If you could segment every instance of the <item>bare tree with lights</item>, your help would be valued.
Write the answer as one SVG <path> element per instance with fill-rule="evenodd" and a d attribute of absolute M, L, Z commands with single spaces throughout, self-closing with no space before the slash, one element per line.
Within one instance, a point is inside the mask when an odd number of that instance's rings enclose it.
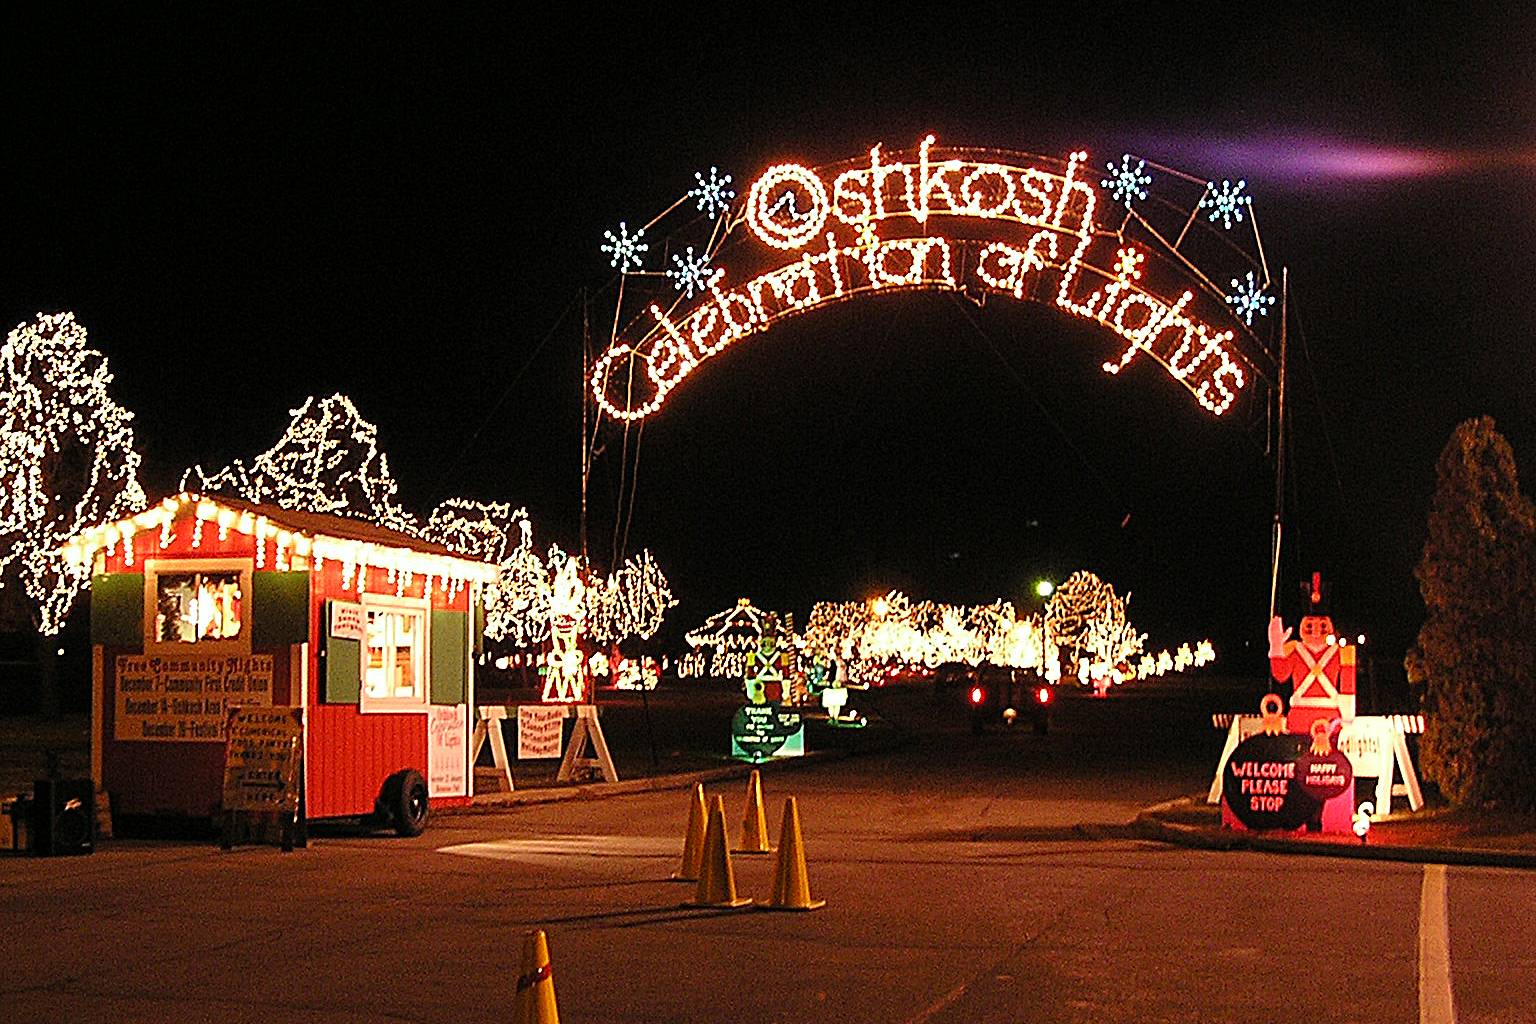
<path fill-rule="evenodd" d="M 419 532 L 419 523 L 395 501 L 398 485 L 389 470 L 387 455 L 378 448 L 376 425 L 364 420 L 348 396 L 336 394 L 324 399 L 308 398 L 300 408 L 291 411 L 292 419 L 284 435 L 275 445 L 246 464 L 239 459 L 209 475 L 196 465 L 183 476 L 181 489 L 210 494 L 224 493 L 253 502 L 275 504 L 285 508 L 349 516 L 413 534 Z"/>
<path fill-rule="evenodd" d="M 134 448 L 133 416 L 107 393 L 113 379 L 104 354 L 89 347 L 86 329 L 69 312 L 41 315 L 10 330 L 0 351 L 0 461 L 6 485 L 0 496 L 0 588 L 8 619 L 27 621 L 39 636 L 40 708 L 47 715 L 58 713 L 57 637 L 80 591 L 89 584 L 89 567 L 67 563 L 59 553 L 64 542 L 85 528 L 121 518 L 145 507 L 146 499 L 138 478 L 140 455 Z"/>

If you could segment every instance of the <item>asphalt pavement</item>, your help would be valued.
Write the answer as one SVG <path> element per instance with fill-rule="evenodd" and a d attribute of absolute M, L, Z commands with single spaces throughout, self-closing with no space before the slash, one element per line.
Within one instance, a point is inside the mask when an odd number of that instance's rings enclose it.
<path fill-rule="evenodd" d="M 992 731 L 978 738 L 915 690 L 870 697 L 903 743 L 788 771 L 768 769 L 763 783 L 773 835 L 785 796 L 799 798 L 812 892 L 829 905 L 807 914 L 682 910 L 690 886 L 666 880 L 678 863 L 687 808 L 685 790 L 659 790 L 438 816 L 417 840 L 322 829 L 306 851 L 244 848 L 225 854 L 205 843 L 115 841 L 90 858 L 0 860 L 0 1000 L 8 1019 L 90 1021 L 459 1021 L 509 1018 L 523 934 L 533 926 L 547 929 L 562 1021 L 873 1023 L 1081 1021 L 1527 1021 L 1536 971 L 1536 874 L 1526 871 L 1185 848 L 1148 840 L 1138 820 L 1145 808 L 1205 788 L 1222 738 L 1209 728 L 1209 693 L 1171 692 L 1063 701 L 1050 735 Z M 734 859 L 740 891 L 768 896 L 772 857 Z M 745 787 L 738 778 L 708 784 L 726 800 L 731 832 L 739 833 Z"/>

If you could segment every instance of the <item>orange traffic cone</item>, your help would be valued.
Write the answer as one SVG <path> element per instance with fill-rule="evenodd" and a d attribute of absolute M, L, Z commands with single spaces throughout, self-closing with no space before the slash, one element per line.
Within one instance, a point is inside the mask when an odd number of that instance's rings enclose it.
<path fill-rule="evenodd" d="M 772 898 L 758 905 L 765 909 L 807 911 L 825 906 L 826 900 L 813 900 L 810 894 L 807 869 L 796 799 L 791 795 L 785 803 Z"/>
<path fill-rule="evenodd" d="M 525 936 L 515 997 L 514 1024 L 558 1024 L 556 998 L 546 937 L 543 929 L 536 929 Z"/>
<path fill-rule="evenodd" d="M 690 802 L 689 816 L 680 866 L 671 876 L 674 880 L 694 882 L 698 880 L 704 851 L 707 814 L 703 784 L 696 784 Z"/>
<path fill-rule="evenodd" d="M 726 832 L 723 797 L 717 796 L 707 826 L 702 862 L 694 898 L 683 906 L 730 909 L 743 907 L 752 904 L 751 898 L 738 898 Z"/>
<path fill-rule="evenodd" d="M 734 852 L 744 854 L 759 855 L 773 852 L 768 840 L 768 828 L 764 809 L 760 773 L 758 769 L 753 769 L 750 776 L 744 818 L 742 843 Z"/>

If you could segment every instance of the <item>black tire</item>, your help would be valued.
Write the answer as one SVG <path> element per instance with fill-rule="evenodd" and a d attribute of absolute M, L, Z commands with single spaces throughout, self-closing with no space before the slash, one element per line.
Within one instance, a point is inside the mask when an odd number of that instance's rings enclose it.
<path fill-rule="evenodd" d="M 419 836 L 425 830 L 429 816 L 429 801 L 427 785 L 420 773 L 414 770 L 407 769 L 390 776 L 384 787 L 383 802 L 388 813 L 391 825 L 397 834 L 407 837 Z"/>
<path fill-rule="evenodd" d="M 1036 735 L 1046 735 L 1049 728 L 1049 719 L 1045 716 L 1040 716 L 1033 722 L 1034 731 Z"/>

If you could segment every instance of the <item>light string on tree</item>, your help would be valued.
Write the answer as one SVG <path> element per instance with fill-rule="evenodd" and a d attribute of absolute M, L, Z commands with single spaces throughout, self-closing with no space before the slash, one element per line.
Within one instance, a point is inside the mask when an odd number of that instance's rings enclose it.
<path fill-rule="evenodd" d="M 414 535 L 420 531 L 416 520 L 395 501 L 398 485 L 389 471 L 387 455 L 378 448 L 377 428 L 361 416 L 350 398 L 337 393 L 320 401 L 312 397 L 291 412 L 292 419 L 282 439 L 246 464 L 239 459 L 210 475 L 195 465 L 182 476 L 181 490 L 210 494 L 227 493 L 254 503 L 270 503 L 289 509 L 348 516 Z"/>
<path fill-rule="evenodd" d="M 1070 577 L 1047 606 L 1044 634 L 1039 614 L 1019 618 L 1012 604 L 1004 600 L 977 606 L 950 605 L 926 601 L 915 603 L 898 591 L 868 602 L 821 602 L 813 607 L 800 644 L 806 651 L 840 660 L 854 683 L 875 679 L 890 665 L 937 667 L 944 663 L 991 664 L 1040 671 L 1044 654 L 1044 676 L 1052 682 L 1071 675 L 1086 683 L 1102 680 L 1113 684 L 1203 666 L 1216 658 L 1209 640 L 1153 655 L 1144 652 L 1146 638 L 1125 619 L 1127 601 L 1091 573 L 1079 572 Z"/>
<path fill-rule="evenodd" d="M 42 314 L 11 329 L 0 349 L 0 466 L 7 484 L 0 498 L 0 586 L 4 586 L 3 575 L 15 566 L 42 635 L 58 634 L 80 590 L 89 583 L 90 566 L 64 559 L 61 550 L 66 541 L 88 527 L 144 508 L 147 500 L 138 479 L 140 456 L 134 447 L 133 416 L 108 395 L 113 378 L 104 354 L 89 347 L 87 330 L 69 312 Z"/>

